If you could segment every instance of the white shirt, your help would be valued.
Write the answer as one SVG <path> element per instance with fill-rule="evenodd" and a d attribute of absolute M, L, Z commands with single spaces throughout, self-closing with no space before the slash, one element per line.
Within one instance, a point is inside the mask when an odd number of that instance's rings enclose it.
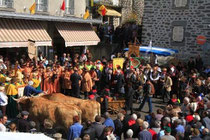
<path fill-rule="evenodd" d="M 1 122 L 0 125 L 0 132 L 6 132 L 6 128 Z"/>
<path fill-rule="evenodd" d="M 3 63 L 1 63 L 0 66 L 0 70 L 5 69 L 7 69 L 6 65 Z"/>
<path fill-rule="evenodd" d="M 6 106 L 8 103 L 8 97 L 4 94 L 6 93 L 0 92 L 0 106 Z"/>

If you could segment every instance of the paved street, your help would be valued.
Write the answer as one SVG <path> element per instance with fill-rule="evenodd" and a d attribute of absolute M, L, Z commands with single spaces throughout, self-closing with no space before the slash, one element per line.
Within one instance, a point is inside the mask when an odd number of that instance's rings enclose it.
<path fill-rule="evenodd" d="M 166 103 L 163 103 L 162 99 L 152 98 L 152 103 L 153 111 L 155 114 L 158 108 L 164 109 L 164 108 L 166 105 Z M 144 116 L 148 114 L 149 108 L 148 103 L 146 102 L 141 112 L 142 112 L 142 117 L 140 118 L 144 119 Z M 134 105 L 134 112 L 136 112 L 137 108 L 138 110 L 139 104 L 138 103 L 134 103 L 133 107 Z"/>

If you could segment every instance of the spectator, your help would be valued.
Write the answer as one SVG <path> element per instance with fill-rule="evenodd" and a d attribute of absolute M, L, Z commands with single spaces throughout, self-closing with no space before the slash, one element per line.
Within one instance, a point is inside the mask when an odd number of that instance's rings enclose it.
<path fill-rule="evenodd" d="M 3 116 L 6 115 L 6 107 L 8 103 L 8 97 L 6 95 L 5 91 L 5 87 L 4 86 L 0 86 L 0 108 L 1 106 L 0 110 L 2 111 Z"/>
<path fill-rule="evenodd" d="M 54 137 L 53 136 L 56 132 L 53 128 L 53 122 L 51 120 L 47 119 L 45 119 L 44 122 L 44 130 L 42 132 L 46 135 L 50 137 Z"/>
<path fill-rule="evenodd" d="M 11 123 L 9 126 L 9 132 L 17 132 L 17 127 L 15 123 Z"/>
<path fill-rule="evenodd" d="M 99 139 L 101 136 L 105 127 L 107 127 L 105 125 L 101 124 L 101 116 L 97 115 L 95 118 L 95 122 L 93 122 L 92 126 L 96 131 L 96 139 Z"/>
<path fill-rule="evenodd" d="M 0 111 L 0 132 L 6 132 L 6 128 L 5 125 L 7 121 L 7 116 L 3 116 Z"/>
<path fill-rule="evenodd" d="M 68 140 L 74 140 L 75 138 L 79 138 L 80 137 L 83 126 L 79 123 L 79 116 L 74 116 L 73 119 L 73 125 L 70 126 L 68 136 Z"/>
<path fill-rule="evenodd" d="M 28 119 L 29 112 L 25 111 L 22 111 L 21 113 L 21 117 L 18 121 L 18 131 L 21 132 L 29 132 L 30 130 L 30 125 Z"/>
<path fill-rule="evenodd" d="M 174 136 L 170 135 L 171 132 L 171 128 L 167 126 L 163 129 L 165 130 L 165 135 L 161 137 L 161 140 L 165 139 L 170 140 L 176 140 Z"/>
<path fill-rule="evenodd" d="M 124 115 L 122 113 L 118 113 L 117 115 L 117 119 L 113 121 L 115 122 L 114 123 L 115 129 L 114 134 L 116 134 L 117 139 L 120 139 L 123 132 L 122 129 L 123 129 L 123 125 L 122 121 L 124 120 Z"/>
<path fill-rule="evenodd" d="M 86 122 L 85 125 L 82 130 L 81 134 L 81 138 L 84 138 L 85 135 L 88 135 L 89 136 L 91 140 L 95 139 L 96 135 L 95 137 L 96 133 L 96 131 L 94 127 L 92 127 L 92 123 L 90 120 Z"/>
<path fill-rule="evenodd" d="M 128 129 L 126 133 L 127 138 L 124 140 L 137 140 L 137 138 L 132 138 L 133 136 L 133 131 L 130 129 Z"/>
<path fill-rule="evenodd" d="M 148 130 L 149 126 L 148 122 L 144 121 L 142 127 L 141 126 L 142 131 L 139 132 L 138 137 L 139 140 L 152 140 L 152 136 L 150 132 Z"/>
<path fill-rule="evenodd" d="M 106 126 L 110 126 L 115 129 L 115 126 L 113 121 L 110 117 L 110 114 L 107 112 L 105 112 L 104 117 L 105 118 L 104 125 Z"/>
<path fill-rule="evenodd" d="M 203 140 L 199 137 L 200 133 L 199 130 L 196 128 L 192 128 L 191 132 L 192 130 L 192 135 L 191 140 Z"/>

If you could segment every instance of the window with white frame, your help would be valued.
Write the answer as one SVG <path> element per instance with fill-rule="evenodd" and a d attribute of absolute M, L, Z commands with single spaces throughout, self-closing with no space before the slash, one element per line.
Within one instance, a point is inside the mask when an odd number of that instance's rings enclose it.
<path fill-rule="evenodd" d="M 174 3 L 175 7 L 179 7 L 177 8 L 182 7 L 186 7 L 187 6 L 188 0 L 174 0 Z"/>
<path fill-rule="evenodd" d="M 0 7 L 4 7 L 11 8 L 13 7 L 13 0 L 0 0 Z"/>
<path fill-rule="evenodd" d="M 178 42 L 182 42 L 184 39 L 184 27 L 182 26 L 174 26 L 173 29 L 173 36 L 172 37 L 173 41 Z"/>
<path fill-rule="evenodd" d="M 73 15 L 74 15 L 74 0 L 65 0 L 66 6 L 66 11 L 65 9 L 66 14 Z"/>
<path fill-rule="evenodd" d="M 47 12 L 48 8 L 48 0 L 36 0 L 36 10 L 42 12 Z"/>

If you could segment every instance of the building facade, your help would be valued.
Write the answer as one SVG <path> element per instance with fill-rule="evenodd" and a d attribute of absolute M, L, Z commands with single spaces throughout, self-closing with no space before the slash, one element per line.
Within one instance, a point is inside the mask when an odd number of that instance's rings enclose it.
<path fill-rule="evenodd" d="M 14 53 L 20 50 L 26 51 L 28 47 L 29 41 L 35 42 L 33 43 L 38 49 L 38 51 L 43 52 L 46 56 L 51 57 L 55 54 L 59 54 L 60 55 L 64 52 L 73 48 L 73 51 L 75 46 L 81 47 L 82 46 L 97 45 L 100 40 L 92 28 L 92 24 L 100 24 L 102 20 L 92 19 L 90 15 L 87 20 L 83 19 L 84 14 L 86 9 L 89 5 L 90 0 L 0 0 L 0 45 L 1 53 L 6 54 L 4 53 L 12 52 Z M 65 5 L 64 9 L 60 9 L 64 1 Z M 35 14 L 31 14 L 32 9 L 35 10 Z"/>
<path fill-rule="evenodd" d="M 143 32 L 142 36 L 143 40 L 143 45 L 148 45 L 151 39 L 153 46 L 168 48 L 173 48 L 178 50 L 177 58 L 186 60 L 190 57 L 194 57 L 199 54 L 201 55 L 205 63 L 209 63 L 210 55 L 210 9 L 210 0 L 198 0 L 200 1 L 192 0 L 145 0 L 144 6 L 143 27 Z M 204 38 L 202 39 L 200 44 L 198 38 L 200 37 Z"/>

